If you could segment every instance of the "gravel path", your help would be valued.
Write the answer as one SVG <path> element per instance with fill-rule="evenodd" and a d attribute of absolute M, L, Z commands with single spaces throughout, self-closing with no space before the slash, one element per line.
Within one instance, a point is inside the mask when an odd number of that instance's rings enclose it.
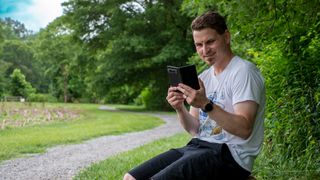
<path fill-rule="evenodd" d="M 110 156 L 135 148 L 163 137 L 168 137 L 183 131 L 176 117 L 172 115 L 152 114 L 166 121 L 165 125 L 149 130 L 124 134 L 122 135 L 106 136 L 86 141 L 82 144 L 68 145 L 61 145 L 48 149 L 47 153 L 33 155 L 28 157 L 5 161 L 0 164 L 0 180 L 33 180 L 44 179 L 65 180 L 72 179 L 80 170 L 89 166 L 93 163 L 104 160 Z"/>

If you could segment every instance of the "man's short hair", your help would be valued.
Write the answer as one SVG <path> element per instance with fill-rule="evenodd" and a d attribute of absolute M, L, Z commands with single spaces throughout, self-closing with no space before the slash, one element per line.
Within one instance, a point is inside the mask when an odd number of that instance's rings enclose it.
<path fill-rule="evenodd" d="M 192 22 L 191 27 L 192 31 L 197 31 L 201 30 L 205 28 L 211 28 L 215 30 L 220 34 L 222 34 L 227 30 L 227 26 L 225 20 L 226 19 L 217 12 L 213 11 L 209 11 L 195 18 Z"/>

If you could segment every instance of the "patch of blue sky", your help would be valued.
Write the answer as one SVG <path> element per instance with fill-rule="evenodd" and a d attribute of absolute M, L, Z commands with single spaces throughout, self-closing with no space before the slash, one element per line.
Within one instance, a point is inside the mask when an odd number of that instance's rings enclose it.
<path fill-rule="evenodd" d="M 11 15 L 17 12 L 21 11 L 28 6 L 32 5 L 32 0 L 0 0 L 0 17 L 6 17 Z"/>
<path fill-rule="evenodd" d="M 61 3 L 67 0 L 0 0 L 0 18 L 10 17 L 12 19 L 17 20 L 25 25 L 27 29 L 36 32 L 41 28 L 45 27 L 57 17 L 62 15 L 62 10 Z"/>

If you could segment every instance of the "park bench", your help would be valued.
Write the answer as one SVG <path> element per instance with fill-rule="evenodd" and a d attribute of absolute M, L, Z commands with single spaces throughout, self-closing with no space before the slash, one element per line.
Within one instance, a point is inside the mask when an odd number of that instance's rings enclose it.
<path fill-rule="evenodd" d="M 5 96 L 4 99 L 5 102 L 25 102 L 25 98 L 21 96 Z"/>

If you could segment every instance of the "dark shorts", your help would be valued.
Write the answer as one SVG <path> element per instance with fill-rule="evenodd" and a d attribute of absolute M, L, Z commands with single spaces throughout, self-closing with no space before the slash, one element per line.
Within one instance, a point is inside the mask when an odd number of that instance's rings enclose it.
<path fill-rule="evenodd" d="M 132 169 L 129 173 L 138 180 L 152 179 L 157 180 L 199 180 L 228 179 L 245 179 L 251 174 L 236 163 L 231 154 L 227 145 L 223 144 L 211 143 L 194 138 L 184 147 L 176 149 L 172 149 L 157 156 Z"/>

